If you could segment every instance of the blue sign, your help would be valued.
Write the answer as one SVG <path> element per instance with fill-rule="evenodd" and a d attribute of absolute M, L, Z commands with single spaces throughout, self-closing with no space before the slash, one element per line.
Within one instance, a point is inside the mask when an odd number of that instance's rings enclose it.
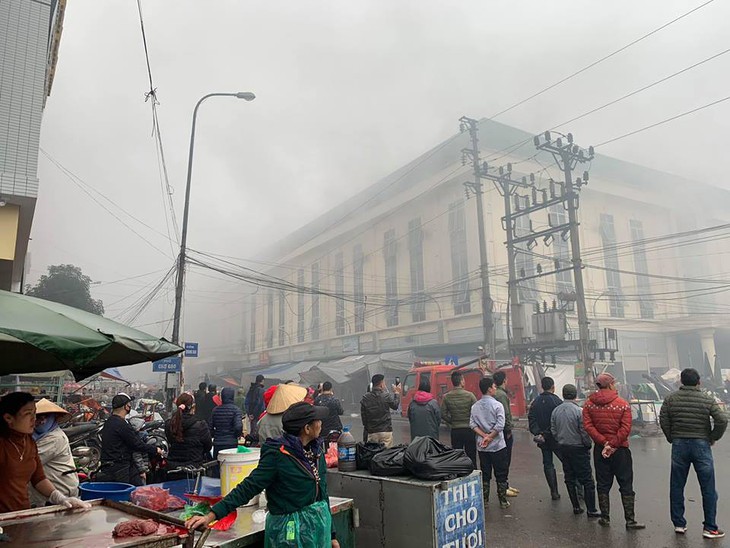
<path fill-rule="evenodd" d="M 195 342 L 185 342 L 184 344 L 185 354 L 184 352 L 185 357 L 199 357 L 199 343 Z"/>
<path fill-rule="evenodd" d="M 435 518 L 437 541 L 436 546 L 443 548 L 476 548 L 485 546 L 485 529 L 484 508 L 481 475 L 476 472 L 468 476 L 448 482 L 448 488 L 439 492 L 435 507 Z"/>
<path fill-rule="evenodd" d="M 182 368 L 182 359 L 179 357 L 169 357 L 153 362 L 153 372 L 180 372 Z"/>
<path fill-rule="evenodd" d="M 459 360 L 458 355 L 447 355 L 445 358 L 444 363 L 447 365 L 459 365 Z"/>

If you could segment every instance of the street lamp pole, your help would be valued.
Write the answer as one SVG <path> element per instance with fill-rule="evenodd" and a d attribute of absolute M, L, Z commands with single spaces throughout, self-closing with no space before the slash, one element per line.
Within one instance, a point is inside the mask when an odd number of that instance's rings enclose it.
<path fill-rule="evenodd" d="M 173 323 L 172 342 L 176 344 L 180 343 L 179 337 L 185 274 L 186 250 L 190 201 L 192 168 L 197 114 L 200 106 L 205 100 L 211 97 L 233 97 L 250 101 L 255 100 L 255 95 L 250 92 L 238 92 L 236 93 L 210 93 L 199 99 L 194 109 L 192 120 L 187 173 L 183 219 L 180 250 L 178 258 L 175 295 L 175 305 Z M 183 377 L 181 369 L 179 376 L 179 386 L 182 387 Z M 166 391 L 168 378 L 166 374 Z"/>

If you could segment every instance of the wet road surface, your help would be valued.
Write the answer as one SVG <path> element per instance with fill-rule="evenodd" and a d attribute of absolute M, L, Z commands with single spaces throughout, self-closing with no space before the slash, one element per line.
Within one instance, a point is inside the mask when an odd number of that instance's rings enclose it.
<path fill-rule="evenodd" d="M 636 508 L 637 520 L 647 524 L 647 529 L 640 531 L 625 531 L 623 513 L 617 484 L 612 489 L 611 509 L 612 525 L 607 529 L 598 525 L 596 520 L 588 520 L 585 515 L 574 516 L 562 480 L 562 467 L 557 463 L 562 500 L 552 501 L 543 475 L 541 453 L 531 440 L 532 436 L 525 430 L 517 429 L 514 434 L 515 440 L 510 477 L 510 484 L 520 489 L 520 496 L 509 499 L 513 506 L 503 511 L 497 505 L 494 485 L 491 505 L 486 511 L 487 547 L 552 547 L 690 548 L 699 547 L 730 548 L 730 504 L 726 501 L 730 493 L 730 435 L 717 443 L 713 449 L 715 463 L 716 483 L 719 496 L 717 522 L 719 527 L 729 533 L 725 539 L 709 540 L 702 538 L 702 508 L 699 488 L 694 471 L 690 473 L 685 493 L 686 515 L 689 530 L 685 536 L 675 535 L 669 516 L 669 478 L 671 447 L 663 437 L 632 438 L 630 442 L 634 464 L 634 489 L 637 495 Z M 410 439 L 408 421 L 396 419 L 394 423 L 394 439 L 396 443 L 407 443 Z M 359 417 L 350 417 L 348 422 L 343 416 L 343 424 L 351 423 L 354 437 L 359 440 L 363 436 Z M 449 443 L 448 431 L 442 428 L 441 441 Z"/>

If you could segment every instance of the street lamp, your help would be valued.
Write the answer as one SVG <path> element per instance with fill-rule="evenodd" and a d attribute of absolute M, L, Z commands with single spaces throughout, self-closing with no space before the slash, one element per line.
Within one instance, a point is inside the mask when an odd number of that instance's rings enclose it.
<path fill-rule="evenodd" d="M 233 93 L 211 93 L 206 95 L 199 99 L 195 106 L 192 119 L 185 197 L 183 219 L 181 241 L 178 262 L 175 296 L 175 306 L 173 322 L 172 343 L 179 344 L 179 336 L 183 293 L 185 273 L 186 248 L 190 199 L 192 167 L 197 114 L 200 106 L 205 100 L 211 97 L 233 97 L 247 101 L 251 101 L 255 99 L 255 94 L 251 92 L 237 92 Z M 181 370 L 179 386 L 182 387 L 183 375 Z"/>

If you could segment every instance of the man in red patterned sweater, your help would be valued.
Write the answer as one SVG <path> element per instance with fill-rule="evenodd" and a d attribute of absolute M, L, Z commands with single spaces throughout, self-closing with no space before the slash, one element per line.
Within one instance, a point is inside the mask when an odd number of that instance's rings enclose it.
<path fill-rule="evenodd" d="M 610 500 L 609 493 L 615 477 L 619 485 L 626 523 L 626 529 L 644 529 L 645 525 L 635 520 L 635 494 L 633 490 L 633 471 L 632 456 L 629 447 L 629 439 L 632 423 L 631 410 L 629 404 L 619 396 L 616 390 L 614 377 L 607 373 L 602 373 L 595 379 L 599 390 L 590 396 L 583 407 L 584 428 L 594 442 L 594 464 L 596 475 L 599 508 L 601 512 L 599 524 L 606 527 L 610 525 Z"/>

